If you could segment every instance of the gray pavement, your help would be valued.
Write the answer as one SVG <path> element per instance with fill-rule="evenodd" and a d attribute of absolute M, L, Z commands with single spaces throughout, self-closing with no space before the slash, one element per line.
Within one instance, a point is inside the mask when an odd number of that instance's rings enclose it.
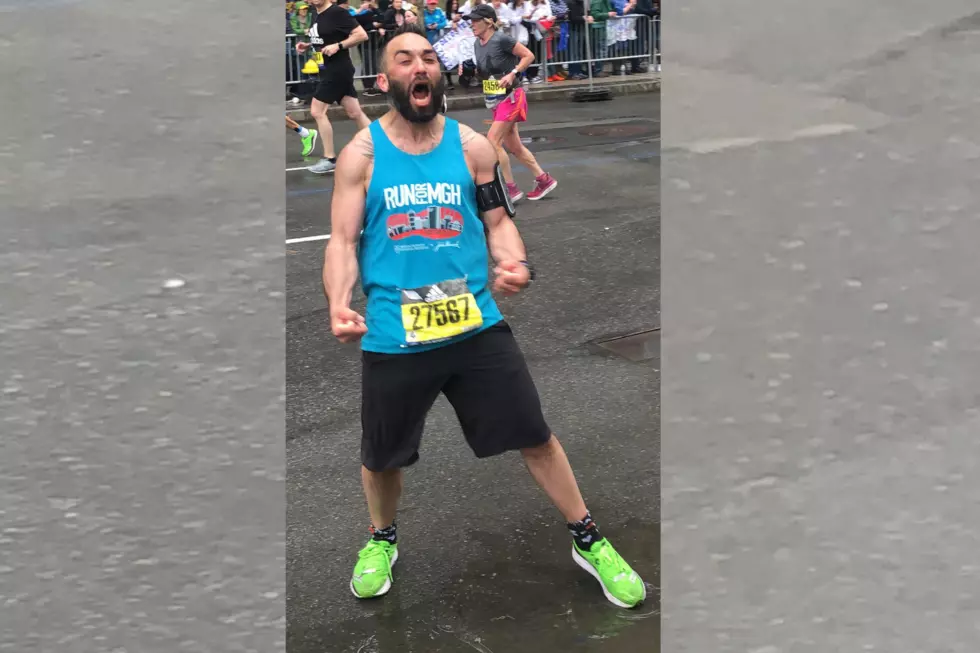
<path fill-rule="evenodd" d="M 367 537 L 367 519 L 358 476 L 360 366 L 357 349 L 337 344 L 330 335 L 320 281 L 324 241 L 287 244 L 287 512 L 288 646 L 295 653 L 330 651 L 584 651 L 659 650 L 659 436 L 659 356 L 633 363 L 588 344 L 596 338 L 659 328 L 659 96 L 645 95 L 594 104 L 550 103 L 532 105 L 527 134 L 542 165 L 558 178 L 561 186 L 545 201 L 521 204 L 517 221 L 540 275 L 532 291 L 500 303 L 527 357 L 551 425 L 565 444 L 587 500 L 604 530 L 652 587 L 648 604 L 630 613 L 607 604 L 595 582 L 571 563 L 569 538 L 560 518 L 528 476 L 516 454 L 477 462 L 467 450 L 450 407 L 440 398 L 427 424 L 420 463 L 409 471 L 399 522 L 400 554 L 393 591 L 378 602 L 357 602 L 347 588 L 355 554 Z M 287 238 L 328 234 L 331 179 L 298 171 L 287 173 Z M 482 131 L 486 111 L 464 111 L 452 115 Z M 298 138 L 287 136 L 287 166 L 296 168 Z M 337 123 L 338 143 L 350 140 L 350 123 Z M 527 187 L 530 173 L 518 168 L 518 180 Z"/>
<path fill-rule="evenodd" d="M 663 472 L 664 649 L 678 653 L 877 651 L 968 652 L 980 651 L 980 569 L 976 561 L 980 488 L 973 472 L 980 461 L 977 385 L 980 315 L 977 299 L 980 166 L 980 15 L 973 1 L 787 2 L 721 3 L 698 0 L 670 13 L 669 59 L 664 63 L 664 297 Z"/>
<path fill-rule="evenodd" d="M 0 274 L 0 651 L 218 653 L 281 651 L 284 630 L 283 515 L 283 214 L 281 108 L 281 42 L 270 39 L 272 25 L 282 28 L 282 7 L 252 2 L 214 5 L 221 15 L 209 15 L 201 2 L 180 0 L 135 9 L 104 0 L 25 2 L 3 1 L 0 10 Z M 237 52 L 233 62 L 249 75 L 226 74 L 229 42 L 270 44 Z M 184 281 L 182 288 L 163 288 L 170 278 Z"/>

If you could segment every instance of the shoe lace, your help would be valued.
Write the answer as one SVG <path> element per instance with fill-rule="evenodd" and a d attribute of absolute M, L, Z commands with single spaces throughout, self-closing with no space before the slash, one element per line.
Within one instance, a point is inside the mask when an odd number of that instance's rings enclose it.
<path fill-rule="evenodd" d="M 359 551 L 358 556 L 359 560 L 367 560 L 379 557 L 383 557 L 385 562 L 385 568 L 388 576 L 391 576 L 391 569 L 389 547 L 375 540 L 370 540 L 366 546 Z"/>
<path fill-rule="evenodd" d="M 388 556 L 388 551 L 386 546 L 376 540 L 370 540 L 360 551 L 358 555 L 360 559 L 365 559 L 381 555 L 387 558 Z"/>
<path fill-rule="evenodd" d="M 598 544 L 599 550 L 595 556 L 596 566 L 613 572 L 612 582 L 619 582 L 630 575 L 632 571 L 623 559 L 606 540 Z"/>

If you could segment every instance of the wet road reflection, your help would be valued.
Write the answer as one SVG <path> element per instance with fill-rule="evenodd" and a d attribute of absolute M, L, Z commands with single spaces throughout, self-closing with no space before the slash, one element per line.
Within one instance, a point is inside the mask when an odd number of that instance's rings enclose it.
<path fill-rule="evenodd" d="M 522 555 L 494 543 L 500 537 L 489 532 L 472 534 L 488 544 L 486 557 L 472 561 L 460 577 L 448 580 L 438 601 L 405 606 L 403 602 L 413 592 L 412 586 L 396 583 L 389 595 L 378 600 L 361 603 L 363 617 L 344 624 L 326 624 L 322 630 L 290 629 L 289 652 L 377 653 L 437 652 L 442 653 L 549 653 L 553 651 L 609 652 L 616 651 L 655 652 L 659 650 L 659 568 L 650 562 L 659 560 L 659 525 L 630 523 L 625 531 L 609 534 L 623 555 L 635 561 L 648 586 L 648 600 L 633 610 L 622 610 L 606 602 L 594 580 L 574 568 L 569 556 L 558 555 L 547 545 Z M 408 554 L 398 564 L 412 564 Z"/>

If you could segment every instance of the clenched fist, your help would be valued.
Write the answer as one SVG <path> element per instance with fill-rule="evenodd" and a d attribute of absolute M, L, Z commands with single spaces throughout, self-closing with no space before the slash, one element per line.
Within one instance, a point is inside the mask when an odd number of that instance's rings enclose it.
<path fill-rule="evenodd" d="M 527 267 L 518 261 L 506 260 L 498 263 L 494 271 L 495 276 L 494 283 L 494 290 L 502 292 L 506 295 L 513 295 L 529 285 L 530 281 L 530 272 Z"/>
<path fill-rule="evenodd" d="M 359 314 L 355 311 L 349 308 L 340 308 L 331 311 L 331 329 L 334 336 L 343 343 L 350 343 L 358 341 L 368 331 L 364 317 Z"/>

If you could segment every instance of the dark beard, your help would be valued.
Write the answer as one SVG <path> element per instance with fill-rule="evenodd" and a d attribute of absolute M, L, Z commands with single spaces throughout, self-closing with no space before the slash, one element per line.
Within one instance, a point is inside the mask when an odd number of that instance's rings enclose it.
<path fill-rule="evenodd" d="M 417 109 L 411 105 L 411 86 L 414 82 L 408 86 L 404 86 L 389 78 L 389 90 L 388 94 L 389 102 L 396 111 L 411 123 L 420 124 L 431 122 L 442 110 L 445 93 L 444 78 L 440 75 L 430 90 L 430 102 L 428 106 Z"/>

